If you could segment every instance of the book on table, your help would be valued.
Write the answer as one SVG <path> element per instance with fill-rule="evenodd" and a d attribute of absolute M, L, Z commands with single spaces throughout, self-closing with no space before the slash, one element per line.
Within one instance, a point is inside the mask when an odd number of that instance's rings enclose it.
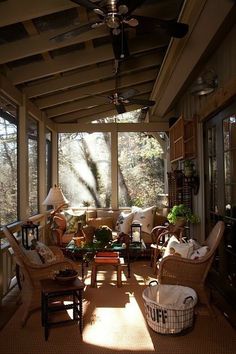
<path fill-rule="evenodd" d="M 96 264 L 97 263 L 110 263 L 114 264 L 115 263 L 120 263 L 119 252 L 97 252 L 97 253 L 94 258 Z"/>

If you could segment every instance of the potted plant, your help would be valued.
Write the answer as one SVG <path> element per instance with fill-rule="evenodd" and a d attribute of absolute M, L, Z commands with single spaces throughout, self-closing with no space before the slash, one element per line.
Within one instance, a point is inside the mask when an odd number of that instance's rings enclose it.
<path fill-rule="evenodd" d="M 190 208 L 183 204 L 178 204 L 180 205 L 174 205 L 167 216 L 168 221 L 172 224 L 174 224 L 178 223 L 182 221 L 183 224 L 187 222 L 194 223 L 198 223 L 200 220 L 198 216 L 192 212 Z"/>

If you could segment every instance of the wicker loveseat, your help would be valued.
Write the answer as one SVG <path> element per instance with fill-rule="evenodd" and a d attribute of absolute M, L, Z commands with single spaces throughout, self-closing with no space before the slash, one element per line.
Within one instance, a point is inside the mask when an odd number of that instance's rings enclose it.
<path fill-rule="evenodd" d="M 131 214 L 131 208 L 121 209 L 95 209 L 87 210 L 80 208 L 82 209 L 74 209 L 73 212 L 79 216 L 85 214 L 85 220 L 87 220 L 83 223 L 87 225 L 82 228 L 85 234 L 89 239 L 93 235 L 95 230 L 100 226 L 105 225 L 112 229 L 114 238 L 119 232 L 116 227 L 121 214 L 124 216 Z M 53 220 L 52 234 L 55 243 L 61 247 L 67 244 L 71 240 L 75 233 L 76 229 L 72 230 L 68 229 L 66 211 L 63 213 L 58 213 L 54 215 Z M 150 233 L 143 231 L 142 234 L 142 238 L 146 244 L 151 244 L 153 241 L 151 233 L 152 228 L 158 225 L 163 225 L 167 220 L 166 215 L 168 210 L 164 209 L 155 209 L 155 211 L 152 222 L 150 226 Z M 130 227 L 126 231 L 127 234 L 130 230 Z"/>

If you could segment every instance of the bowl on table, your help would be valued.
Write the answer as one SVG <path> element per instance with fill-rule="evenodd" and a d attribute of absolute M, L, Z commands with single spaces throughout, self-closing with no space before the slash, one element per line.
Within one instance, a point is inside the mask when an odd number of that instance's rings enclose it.
<path fill-rule="evenodd" d="M 70 269 L 66 269 L 64 270 L 60 270 L 57 274 L 56 272 L 55 278 L 57 281 L 61 283 L 72 282 L 78 277 L 78 272 L 76 270 Z"/>

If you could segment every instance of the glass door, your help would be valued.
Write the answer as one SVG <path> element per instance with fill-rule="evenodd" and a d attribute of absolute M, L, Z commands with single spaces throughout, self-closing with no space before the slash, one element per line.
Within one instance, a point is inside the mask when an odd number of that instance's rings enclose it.
<path fill-rule="evenodd" d="M 224 110 L 213 117 L 204 124 L 204 146 L 205 180 L 206 228 L 208 233 L 217 220 L 221 219 L 225 221 L 226 229 L 223 241 L 219 247 L 217 256 L 214 263 L 214 283 L 229 299 L 233 299 L 236 295 L 236 104 L 234 104 Z"/>

